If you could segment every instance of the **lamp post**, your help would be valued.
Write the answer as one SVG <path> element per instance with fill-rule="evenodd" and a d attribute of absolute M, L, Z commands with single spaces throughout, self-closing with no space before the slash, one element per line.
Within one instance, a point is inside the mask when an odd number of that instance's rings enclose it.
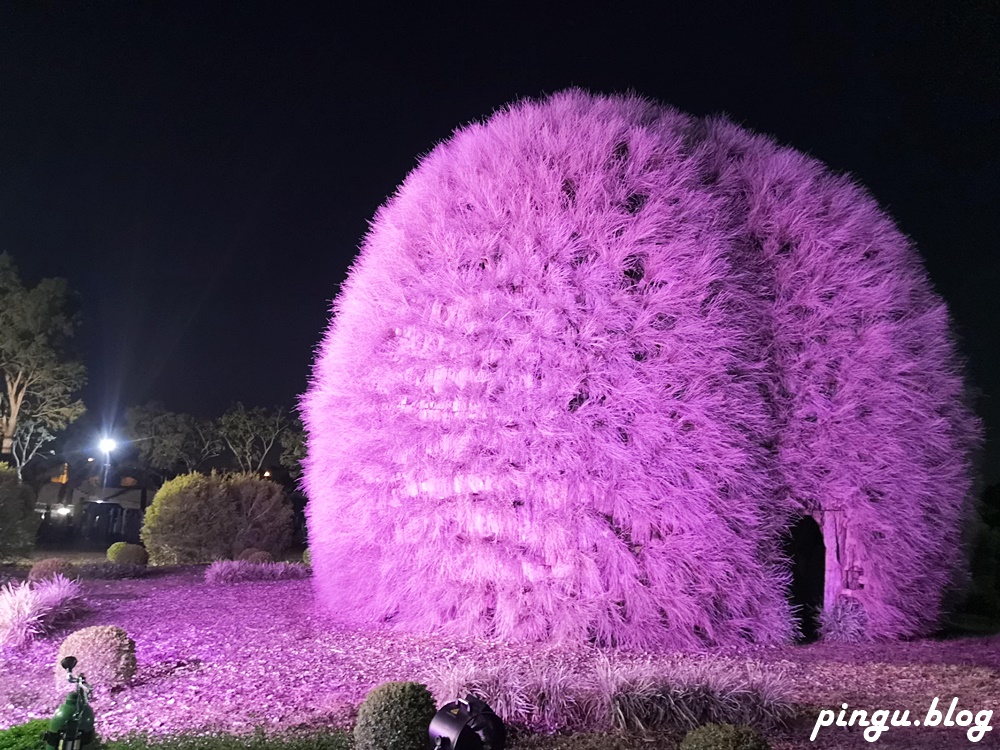
<path fill-rule="evenodd" d="M 110 467 L 110 454 L 117 446 L 116 441 L 110 438 L 105 437 L 100 440 L 99 445 L 99 449 L 104 455 L 104 460 L 102 484 L 102 491 L 101 500 L 105 499 L 107 479 Z"/>

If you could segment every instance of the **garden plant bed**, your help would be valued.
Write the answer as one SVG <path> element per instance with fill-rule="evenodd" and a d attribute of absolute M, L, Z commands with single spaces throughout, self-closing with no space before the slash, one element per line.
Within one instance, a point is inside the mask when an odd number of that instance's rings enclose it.
<path fill-rule="evenodd" d="M 31 644 L 25 651 L 0 651 L 0 728 L 51 715 L 66 690 L 56 688 L 52 669 L 60 642 L 71 629 L 106 624 L 123 626 L 135 641 L 139 668 L 132 685 L 116 694 L 96 693 L 94 703 L 100 734 L 111 739 L 135 731 L 167 734 L 212 728 L 241 733 L 262 725 L 272 732 L 296 728 L 351 727 L 355 707 L 373 686 L 389 680 L 426 680 L 432 668 L 466 659 L 478 665 L 558 663 L 583 673 L 609 652 L 587 647 L 544 647 L 346 627 L 314 610 L 310 580 L 206 585 L 203 566 L 159 571 L 145 579 L 83 582 L 89 612 L 67 629 Z M 945 703 L 958 696 L 960 707 L 975 711 L 1000 708 L 1000 637 L 990 637 L 873 645 L 816 645 L 683 655 L 615 652 L 610 656 L 618 662 L 679 659 L 742 662 L 748 659 L 784 673 L 789 697 L 798 707 L 798 716 L 785 731 L 769 734 L 774 748 L 869 746 L 856 729 L 826 728 L 812 744 L 808 738 L 820 708 L 837 708 L 846 701 L 852 709 L 910 709 L 912 718 L 922 718 L 935 695 Z M 971 746 L 960 727 L 945 729 L 890 728 L 877 743 L 877 747 L 938 748 Z M 977 746 L 998 746 L 998 732 L 993 730 Z"/>

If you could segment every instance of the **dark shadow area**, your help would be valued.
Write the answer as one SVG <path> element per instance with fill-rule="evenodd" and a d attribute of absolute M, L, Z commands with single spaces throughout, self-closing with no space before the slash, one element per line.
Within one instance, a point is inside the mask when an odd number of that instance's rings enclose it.
<path fill-rule="evenodd" d="M 792 527 L 784 542 L 784 550 L 792 566 L 792 580 L 789 592 L 789 599 L 800 622 L 800 643 L 810 643 L 817 640 L 819 636 L 819 616 L 823 604 L 825 577 L 825 546 L 822 533 L 816 521 L 810 516 L 803 516 Z"/>

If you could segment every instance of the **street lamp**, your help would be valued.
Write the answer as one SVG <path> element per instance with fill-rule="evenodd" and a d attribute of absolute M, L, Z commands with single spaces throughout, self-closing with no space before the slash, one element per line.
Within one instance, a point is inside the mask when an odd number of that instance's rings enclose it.
<path fill-rule="evenodd" d="M 104 455 L 104 461 L 102 485 L 102 500 L 106 492 L 106 486 L 110 465 L 110 454 L 117 446 L 116 441 L 110 438 L 105 437 L 100 440 L 98 448 Z"/>

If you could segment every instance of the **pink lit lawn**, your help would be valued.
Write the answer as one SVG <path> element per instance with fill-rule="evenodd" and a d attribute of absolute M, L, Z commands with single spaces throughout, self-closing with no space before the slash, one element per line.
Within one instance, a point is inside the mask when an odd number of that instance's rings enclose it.
<path fill-rule="evenodd" d="M 370 688 L 386 680 L 425 679 L 429 669 L 448 660 L 469 659 L 483 665 L 553 659 L 584 669 L 601 654 L 596 649 L 525 646 L 352 629 L 336 625 L 314 611 L 310 580 L 211 586 L 204 584 L 202 566 L 131 581 L 91 581 L 83 583 L 91 611 L 73 627 L 113 623 L 125 628 L 136 641 L 139 668 L 133 685 L 115 695 L 99 694 L 94 701 L 101 733 L 112 738 L 136 729 L 160 734 L 213 727 L 240 732 L 262 724 L 278 729 L 305 726 L 350 726 L 353 708 Z M 803 706 L 803 718 L 773 744 L 776 748 L 869 746 L 855 734 L 827 730 L 815 744 L 807 740 L 817 709 L 847 702 L 853 707 L 925 710 L 934 696 L 958 696 L 962 707 L 1000 710 L 1000 638 L 863 646 L 824 646 L 774 648 L 741 654 L 692 655 L 688 658 L 755 659 L 787 672 L 790 697 Z M 26 653 L 0 655 L 0 728 L 52 713 L 59 700 L 51 672 L 62 633 L 35 643 Z M 967 746 L 965 736 L 954 729 L 947 733 L 886 733 L 878 744 L 882 747 L 922 747 Z M 996 744 L 995 730 L 979 746 Z M 639 658 L 640 654 L 616 654 L 617 659 Z"/>

